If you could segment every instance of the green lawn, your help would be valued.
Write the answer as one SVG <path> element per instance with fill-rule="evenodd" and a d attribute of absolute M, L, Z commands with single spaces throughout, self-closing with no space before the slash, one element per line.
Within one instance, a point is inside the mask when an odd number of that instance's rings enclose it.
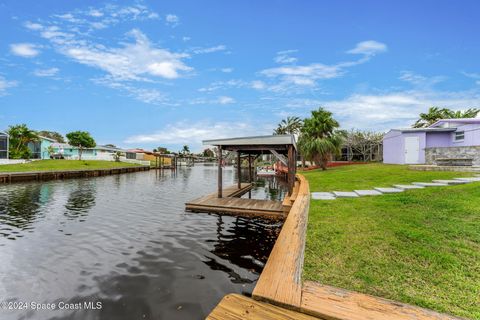
<path fill-rule="evenodd" d="M 308 225 L 304 272 L 305 279 L 391 299 L 467 318 L 480 319 L 480 183 L 472 183 L 467 185 L 429 188 L 388 195 L 326 201 L 312 200 Z M 337 169 L 326 172 L 314 171 L 307 174 L 313 190 L 354 189 L 379 185 L 371 176 L 378 177 L 380 184 L 388 184 L 394 181 L 406 182 L 423 180 L 427 181 L 439 176 L 450 177 L 444 173 L 410 172 L 401 167 L 376 165 L 368 167 L 381 173 L 398 172 L 399 176 L 381 174 L 373 171 L 363 182 L 359 173 L 365 170 L 359 166 Z M 343 182 L 348 173 L 355 178 L 353 185 Z M 423 179 L 416 179 L 417 174 Z"/>
<path fill-rule="evenodd" d="M 450 179 L 454 177 L 472 176 L 472 173 L 458 172 L 419 171 L 409 170 L 408 166 L 396 165 L 372 164 L 354 165 L 330 168 L 323 172 L 316 170 L 300 172 L 308 179 L 311 191 L 352 191 L 355 189 L 364 189 L 376 187 L 390 187 L 394 184 L 398 184 L 416 182 L 430 182 L 434 179 Z"/>
<path fill-rule="evenodd" d="M 85 161 L 73 160 L 40 160 L 22 164 L 18 164 L 0 165 L 0 172 L 17 172 L 40 171 L 68 170 L 97 169 L 107 169 L 119 167 L 138 166 L 137 164 L 134 164 L 122 162 L 102 161 L 98 160 L 89 160 Z"/>

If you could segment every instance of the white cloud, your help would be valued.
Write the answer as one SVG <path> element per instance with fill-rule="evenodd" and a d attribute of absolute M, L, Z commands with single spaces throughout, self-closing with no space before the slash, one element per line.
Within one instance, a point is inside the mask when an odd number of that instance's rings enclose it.
<path fill-rule="evenodd" d="M 33 44 L 29 43 L 18 43 L 14 44 L 10 44 L 10 50 L 12 54 L 23 57 L 27 58 L 31 58 L 37 56 L 40 52 L 37 48 L 37 46 Z"/>
<path fill-rule="evenodd" d="M 6 80 L 3 76 L 0 76 L 0 97 L 3 96 L 7 95 L 8 92 L 7 91 L 8 89 L 16 86 L 18 82 L 14 81 L 10 81 Z"/>
<path fill-rule="evenodd" d="M 262 89 L 280 93 L 297 93 L 304 89 L 317 89 L 319 79 L 323 80 L 341 77 L 346 73 L 346 69 L 369 61 L 375 54 L 386 51 L 387 48 L 385 44 L 374 41 L 365 41 L 357 44 L 355 48 L 348 51 L 348 53 L 357 54 L 363 54 L 359 60 L 341 62 L 330 65 L 319 63 L 313 63 L 305 65 L 291 65 L 291 63 L 297 62 L 296 58 L 291 57 L 290 54 L 296 52 L 296 50 L 279 51 L 274 60 L 279 63 L 286 64 L 281 66 L 262 70 L 260 74 L 270 79 L 270 82 L 265 85 Z"/>
<path fill-rule="evenodd" d="M 446 78 L 442 76 L 427 77 L 413 72 L 411 71 L 402 71 L 400 76 L 399 79 L 403 81 L 408 82 L 417 87 L 429 88 L 436 84 L 445 80 Z"/>
<path fill-rule="evenodd" d="M 32 30 L 37 31 L 42 29 L 44 27 L 41 24 L 35 23 L 28 21 L 26 22 L 25 22 L 24 26 L 29 29 Z"/>
<path fill-rule="evenodd" d="M 286 50 L 284 51 L 279 51 L 274 59 L 275 62 L 281 64 L 291 64 L 296 62 L 299 60 L 296 58 L 291 56 L 292 53 L 295 53 L 299 50 Z"/>
<path fill-rule="evenodd" d="M 265 88 L 266 86 L 266 85 L 263 81 L 257 80 L 253 81 L 252 81 L 251 85 L 253 89 L 261 90 Z"/>
<path fill-rule="evenodd" d="M 358 128 L 380 130 L 387 130 L 394 127 L 403 127 L 410 126 L 417 118 L 419 113 L 424 112 L 431 106 L 437 106 L 446 107 L 457 110 L 480 105 L 480 92 L 476 91 L 464 91 L 456 92 L 411 90 L 409 91 L 402 91 L 379 94 L 354 94 L 344 99 L 320 102 L 319 105 L 323 105 L 337 116 L 344 128 Z"/>
<path fill-rule="evenodd" d="M 55 29 L 49 30 L 49 34 L 42 34 L 45 38 L 50 39 L 53 43 L 58 45 L 58 50 L 65 55 L 82 64 L 94 67 L 104 71 L 115 80 L 148 80 L 144 77 L 158 77 L 168 79 L 174 79 L 180 77 L 183 73 L 193 70 L 181 60 L 187 56 L 171 52 L 166 49 L 158 48 L 153 47 L 150 41 L 142 32 L 137 29 L 131 31 L 127 34 L 135 39 L 135 43 L 124 43 L 122 47 L 107 47 L 103 45 L 94 43 L 89 43 L 84 40 L 74 40 L 70 37 L 65 35 L 60 31 Z"/>
<path fill-rule="evenodd" d="M 188 122 L 182 122 L 166 125 L 164 128 L 153 133 L 136 135 L 127 138 L 124 142 L 130 144 L 148 143 L 171 144 L 193 144 L 197 146 L 201 145 L 202 140 L 221 138 L 229 138 L 237 136 L 269 134 L 270 129 L 266 129 L 262 126 L 239 122 L 219 122 L 201 121 L 196 123 Z"/>
<path fill-rule="evenodd" d="M 222 68 L 221 71 L 225 73 L 229 73 L 233 72 L 233 68 Z"/>
<path fill-rule="evenodd" d="M 235 99 L 231 98 L 233 97 L 225 96 L 220 96 L 218 99 L 218 103 L 223 105 L 227 104 L 231 104 L 235 102 Z"/>
<path fill-rule="evenodd" d="M 118 81 L 107 76 L 107 77 L 92 79 L 94 83 L 106 86 L 113 89 L 121 91 L 128 96 L 142 102 L 150 104 L 159 105 L 171 105 L 168 100 L 165 94 L 159 90 L 155 88 L 141 88 Z"/>
<path fill-rule="evenodd" d="M 211 53 L 215 52 L 222 51 L 226 50 L 228 48 L 224 45 L 217 45 L 217 46 L 205 48 L 195 48 L 193 51 L 194 54 L 200 54 Z"/>
<path fill-rule="evenodd" d="M 50 77 L 54 76 L 58 73 L 59 69 L 54 67 L 53 68 L 43 69 L 37 69 L 32 73 L 36 76 L 41 77 Z"/>
<path fill-rule="evenodd" d="M 356 47 L 348 51 L 347 52 L 347 53 L 354 54 L 362 54 L 368 56 L 372 56 L 378 53 L 386 52 L 387 48 L 386 44 L 372 40 L 368 40 L 370 41 L 365 41 L 357 43 Z"/>
<path fill-rule="evenodd" d="M 165 16 L 165 20 L 167 24 L 173 27 L 174 27 L 178 25 L 180 20 L 178 16 L 173 14 L 168 14 Z"/>

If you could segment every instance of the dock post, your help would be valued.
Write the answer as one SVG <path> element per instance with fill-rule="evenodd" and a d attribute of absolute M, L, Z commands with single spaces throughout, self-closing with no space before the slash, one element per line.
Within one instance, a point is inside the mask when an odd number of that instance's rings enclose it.
<path fill-rule="evenodd" d="M 218 198 L 222 198 L 222 158 L 222 146 L 218 146 Z"/>
<path fill-rule="evenodd" d="M 249 183 L 252 183 L 252 165 L 251 156 L 252 155 L 248 154 L 248 169 Z"/>
<path fill-rule="evenodd" d="M 293 190 L 295 178 L 296 165 L 295 152 L 293 146 L 289 146 L 288 149 L 288 171 L 287 175 L 288 189 L 289 194 L 291 195 Z"/>
<path fill-rule="evenodd" d="M 242 188 L 241 187 L 241 155 L 239 151 L 237 153 L 237 173 L 238 185 L 238 189 Z"/>

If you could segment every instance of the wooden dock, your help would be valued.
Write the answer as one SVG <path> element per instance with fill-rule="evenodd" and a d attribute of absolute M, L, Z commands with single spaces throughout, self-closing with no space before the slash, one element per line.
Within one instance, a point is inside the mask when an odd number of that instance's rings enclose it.
<path fill-rule="evenodd" d="M 222 190 L 223 197 L 218 199 L 217 192 L 195 199 L 186 203 L 186 210 L 193 212 L 201 212 L 216 213 L 254 217 L 260 217 L 274 219 L 284 219 L 284 207 L 280 201 L 266 200 L 239 198 L 253 188 L 253 184 L 249 183 L 242 183 L 240 188 L 236 185 L 230 186 Z"/>
<path fill-rule="evenodd" d="M 94 177 L 117 174 L 135 172 L 142 171 L 146 171 L 151 168 L 148 166 L 131 166 L 129 167 L 122 167 L 106 169 L 71 170 L 43 171 L 17 172 L 0 172 L 0 183 L 7 183 L 27 181 L 38 180 L 36 181 L 74 178 L 85 177 Z"/>

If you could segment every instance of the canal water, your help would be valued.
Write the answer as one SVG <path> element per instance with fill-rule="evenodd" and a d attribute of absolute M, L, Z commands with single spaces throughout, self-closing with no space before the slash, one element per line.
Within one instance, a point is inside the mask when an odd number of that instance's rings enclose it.
<path fill-rule="evenodd" d="M 169 319 L 203 319 L 224 295 L 232 292 L 250 294 L 278 235 L 281 224 L 263 220 L 184 212 L 184 202 L 215 191 L 217 174 L 216 166 L 201 165 L 190 168 L 181 168 L 175 173 L 168 171 L 150 171 L 102 177 L 56 181 L 23 183 L 0 185 L 0 319 Z M 251 193 L 251 198 L 268 199 L 280 199 L 285 193 L 285 183 L 270 176 L 258 181 L 258 185 Z M 224 170 L 224 185 L 234 184 L 236 169 L 227 166 Z"/>

